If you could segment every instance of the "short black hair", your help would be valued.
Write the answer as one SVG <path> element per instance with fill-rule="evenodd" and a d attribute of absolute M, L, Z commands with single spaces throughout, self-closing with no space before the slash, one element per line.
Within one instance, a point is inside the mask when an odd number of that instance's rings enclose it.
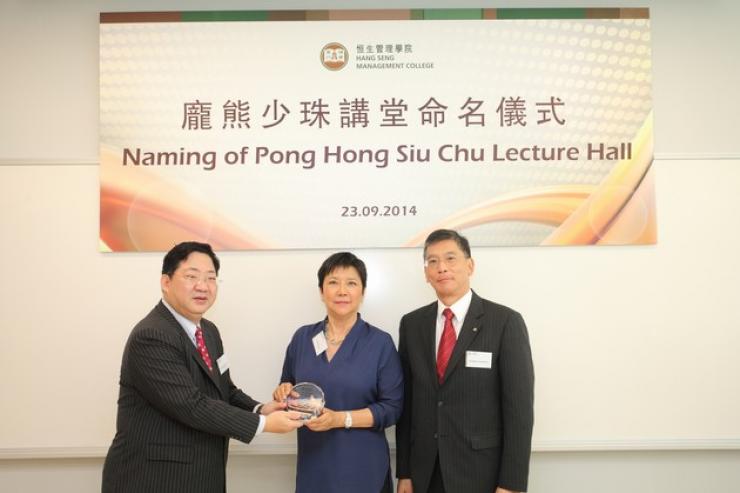
<path fill-rule="evenodd" d="M 350 252 L 337 252 L 328 257 L 322 264 L 318 271 L 318 285 L 321 290 L 323 290 L 323 282 L 326 276 L 337 268 L 347 268 L 352 267 L 356 269 L 360 277 L 363 293 L 366 287 L 367 275 L 366 267 L 363 261 Z"/>
<path fill-rule="evenodd" d="M 463 252 L 466 258 L 471 258 L 471 251 L 469 241 L 463 236 L 454 230 L 444 229 L 438 229 L 429 234 L 424 243 L 423 257 L 426 261 L 426 256 L 427 248 L 433 244 L 440 242 L 440 241 L 451 240 L 455 241 Z"/>
<path fill-rule="evenodd" d="M 181 262 L 185 261 L 191 253 L 196 252 L 202 253 L 208 255 L 212 261 L 217 275 L 220 267 L 220 263 L 210 244 L 191 241 L 180 243 L 173 247 L 164 257 L 162 268 L 162 273 L 171 277 L 179 266 Z"/>

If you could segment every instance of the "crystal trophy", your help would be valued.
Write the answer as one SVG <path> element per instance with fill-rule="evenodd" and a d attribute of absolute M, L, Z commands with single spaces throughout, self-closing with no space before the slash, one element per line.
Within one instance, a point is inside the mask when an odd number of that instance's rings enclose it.
<path fill-rule="evenodd" d="M 316 384 L 309 382 L 302 382 L 295 385 L 292 389 L 286 400 L 288 410 L 304 413 L 303 419 L 310 419 L 314 417 L 318 417 L 321 413 L 324 407 L 325 402 L 323 390 Z"/>

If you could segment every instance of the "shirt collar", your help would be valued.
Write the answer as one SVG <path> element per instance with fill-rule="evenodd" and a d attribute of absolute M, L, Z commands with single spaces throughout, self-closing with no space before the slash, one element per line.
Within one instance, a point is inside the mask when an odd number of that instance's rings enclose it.
<path fill-rule="evenodd" d="M 452 311 L 455 317 L 459 322 L 463 321 L 466 315 L 472 300 L 472 291 L 470 288 L 467 293 L 456 302 L 449 307 Z M 442 313 L 446 307 L 439 299 L 437 305 L 437 317 L 439 318 L 443 316 Z"/>
<path fill-rule="evenodd" d="M 190 320 L 180 314 L 173 308 L 162 298 L 162 302 L 167 309 L 169 310 L 177 321 L 185 331 L 191 341 L 195 344 L 196 342 L 195 336 L 196 328 L 196 324 Z"/>

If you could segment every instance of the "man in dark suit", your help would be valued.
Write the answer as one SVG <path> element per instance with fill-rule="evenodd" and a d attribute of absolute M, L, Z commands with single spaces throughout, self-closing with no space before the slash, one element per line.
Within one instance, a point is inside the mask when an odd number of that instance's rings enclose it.
<path fill-rule="evenodd" d="M 273 401 L 263 405 L 245 394 L 232 383 L 219 332 L 215 325 L 202 317 L 214 302 L 217 294 L 218 259 L 208 244 L 186 241 L 174 247 L 164 258 L 161 278 L 162 300 L 131 332 L 124 351 L 121 369 L 116 433 L 105 461 L 102 484 L 103 493 L 125 492 L 138 493 L 225 492 L 225 469 L 230 437 L 249 443 L 260 431 L 282 433 L 301 427 L 298 413 L 274 412 L 286 406 Z"/>
<path fill-rule="evenodd" d="M 526 491 L 530 456 L 533 419 L 533 365 L 526 326 L 520 314 L 506 307 L 481 298 L 470 289 L 470 278 L 474 270 L 468 240 L 453 230 L 437 230 L 429 235 L 424 246 L 425 276 L 436 292 L 437 301 L 405 315 L 401 320 L 399 332 L 399 351 L 404 372 L 405 395 L 403 412 L 396 429 L 398 493 L 499 493 Z"/>

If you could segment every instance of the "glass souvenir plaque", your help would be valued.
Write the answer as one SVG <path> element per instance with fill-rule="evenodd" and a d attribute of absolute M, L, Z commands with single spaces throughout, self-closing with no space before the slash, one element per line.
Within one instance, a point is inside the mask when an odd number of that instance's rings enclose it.
<path fill-rule="evenodd" d="M 310 419 L 314 417 L 318 417 L 321 413 L 324 407 L 325 402 L 323 390 L 316 384 L 309 382 L 302 382 L 295 385 L 286 400 L 288 410 L 307 414 L 303 419 Z"/>

